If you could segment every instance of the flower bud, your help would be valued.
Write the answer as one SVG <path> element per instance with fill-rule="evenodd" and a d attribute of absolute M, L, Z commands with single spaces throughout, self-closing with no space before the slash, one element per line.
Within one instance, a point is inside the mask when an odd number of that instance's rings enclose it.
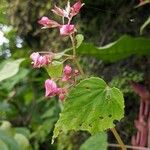
<path fill-rule="evenodd" d="M 72 68 L 68 65 L 66 65 L 64 69 L 64 74 L 66 75 L 70 75 L 72 72 Z"/>
<path fill-rule="evenodd" d="M 65 95 L 64 94 L 60 94 L 59 97 L 59 98 L 62 102 L 65 98 Z"/>

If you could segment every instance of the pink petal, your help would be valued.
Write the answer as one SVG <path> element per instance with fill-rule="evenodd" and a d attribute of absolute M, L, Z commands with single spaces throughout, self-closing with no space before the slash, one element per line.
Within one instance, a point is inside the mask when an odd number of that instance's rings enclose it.
<path fill-rule="evenodd" d="M 35 52 L 31 54 L 30 57 L 33 61 L 37 61 L 37 60 L 40 56 L 38 52 Z"/>
<path fill-rule="evenodd" d="M 62 25 L 60 28 L 60 35 L 62 35 L 66 36 L 71 34 L 75 32 L 75 28 L 74 25 L 66 24 L 68 25 Z"/>
<path fill-rule="evenodd" d="M 52 12 L 57 15 L 60 16 L 65 17 L 65 10 L 64 10 L 60 8 L 55 5 L 54 9 L 52 9 Z"/>
<path fill-rule="evenodd" d="M 45 96 L 47 97 L 51 97 L 56 95 L 57 90 L 57 86 L 55 82 L 53 80 L 47 79 L 45 82 L 45 91 L 46 89 Z"/>
<path fill-rule="evenodd" d="M 34 68 L 39 68 L 39 60 L 40 56 L 38 52 L 35 52 L 31 54 L 30 57 L 32 59 L 32 63 Z"/>
<path fill-rule="evenodd" d="M 71 15 L 73 16 L 77 15 L 84 4 L 83 2 L 82 4 L 80 0 L 74 4 L 71 8 Z"/>
<path fill-rule="evenodd" d="M 42 19 L 37 22 L 47 28 L 53 28 L 61 26 L 60 25 L 60 24 L 53 20 L 51 20 L 47 17 L 43 16 L 45 17 L 40 18 Z"/>

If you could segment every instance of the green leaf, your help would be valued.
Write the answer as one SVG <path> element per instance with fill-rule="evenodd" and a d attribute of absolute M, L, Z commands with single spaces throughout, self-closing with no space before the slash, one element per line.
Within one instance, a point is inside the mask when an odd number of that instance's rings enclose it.
<path fill-rule="evenodd" d="M 20 68 L 19 72 L 14 76 L 13 76 L 6 80 L 1 83 L 0 84 L 0 89 L 6 89 L 8 91 L 12 90 L 15 85 L 21 80 L 25 78 L 29 72 L 29 70 L 22 68 Z"/>
<path fill-rule="evenodd" d="M 0 140 L 1 140 L 5 143 L 6 143 L 9 149 L 10 150 L 19 150 L 19 146 L 15 140 L 14 139 L 14 138 L 4 132 L 5 131 L 0 130 Z"/>
<path fill-rule="evenodd" d="M 5 130 L 6 131 L 11 129 L 11 123 L 8 121 L 2 121 L 2 123 L 0 127 L 1 130 Z"/>
<path fill-rule="evenodd" d="M 106 130 L 106 129 L 114 127 L 114 125 L 113 121 L 116 120 L 120 120 L 124 115 L 124 102 L 123 95 L 118 88 L 110 88 L 105 82 L 105 81 L 99 78 L 95 77 L 92 77 L 81 81 L 75 88 L 70 91 L 69 95 L 66 99 L 66 101 L 64 104 L 64 109 L 60 115 L 60 117 L 55 126 L 53 138 L 54 139 L 62 132 L 66 132 L 70 130 L 76 130 L 74 131 L 83 130 L 89 131 L 92 134 L 98 133 L 98 132 Z"/>
<path fill-rule="evenodd" d="M 142 34 L 144 29 L 150 24 L 150 15 L 148 18 L 141 27 L 140 30 L 140 34 Z"/>
<path fill-rule="evenodd" d="M 90 149 L 95 150 L 107 150 L 107 145 L 108 147 L 107 140 L 107 134 L 105 133 L 99 133 L 95 135 L 90 137 L 86 142 L 81 145 L 80 150 L 92 150 Z"/>
<path fill-rule="evenodd" d="M 76 34 L 76 48 L 78 48 L 82 43 L 84 39 L 84 36 L 82 34 L 78 34 L 77 36 Z"/>
<path fill-rule="evenodd" d="M 7 144 L 6 146 L 6 142 L 5 144 L 1 139 L 0 141 L 0 150 L 9 150 Z"/>
<path fill-rule="evenodd" d="M 20 150 L 29 150 L 30 145 L 28 140 L 23 134 L 17 133 L 16 133 L 14 137 L 14 138 L 17 142 L 20 148 Z"/>
<path fill-rule="evenodd" d="M 0 111 L 1 115 L 4 114 L 5 114 L 11 111 L 11 108 L 9 103 L 5 101 L 1 102 L 0 103 Z"/>
<path fill-rule="evenodd" d="M 51 78 L 56 78 L 61 77 L 63 69 L 63 63 L 58 61 L 53 61 L 52 64 L 48 65 L 50 66 L 45 67 L 48 73 Z"/>
<path fill-rule="evenodd" d="M 128 36 L 124 35 L 126 36 L 122 36 L 121 38 L 114 42 L 102 47 L 95 47 L 93 44 L 89 43 L 82 43 L 80 47 L 78 48 L 77 49 L 77 53 L 81 55 L 85 55 L 92 56 L 96 58 L 100 59 L 104 61 L 113 62 L 126 58 L 132 55 L 150 55 L 150 38 L 146 38 L 138 37 L 140 38 L 135 38 Z"/>
<path fill-rule="evenodd" d="M 27 138 L 31 137 L 30 136 L 30 132 L 28 128 L 22 127 L 18 127 L 16 128 L 15 129 L 16 133 L 18 133 L 22 134 Z"/>
<path fill-rule="evenodd" d="M 15 75 L 15 73 L 16 75 L 19 70 L 19 66 L 24 59 L 18 59 L 16 60 L 8 60 L 0 71 L 0 82 Z"/>
<path fill-rule="evenodd" d="M 50 117 L 52 117 L 53 116 L 56 109 L 57 108 L 53 107 L 49 109 L 40 117 L 43 119 Z"/>

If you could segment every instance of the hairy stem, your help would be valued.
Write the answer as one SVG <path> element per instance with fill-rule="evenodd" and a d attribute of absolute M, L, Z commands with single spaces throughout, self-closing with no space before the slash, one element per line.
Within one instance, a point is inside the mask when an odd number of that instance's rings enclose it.
<path fill-rule="evenodd" d="M 75 41 L 72 35 L 70 35 L 71 43 L 72 41 L 73 53 L 73 59 L 77 66 L 82 76 L 85 77 L 85 74 L 76 56 L 76 50 Z"/>
<path fill-rule="evenodd" d="M 115 137 L 118 143 L 122 149 L 123 150 L 127 150 L 127 149 L 122 140 L 120 136 L 116 130 L 117 129 L 113 128 L 111 130 Z"/>

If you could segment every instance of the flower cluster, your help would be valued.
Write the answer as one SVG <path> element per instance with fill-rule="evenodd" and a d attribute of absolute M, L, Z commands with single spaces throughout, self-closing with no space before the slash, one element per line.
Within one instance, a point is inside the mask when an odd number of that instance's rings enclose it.
<path fill-rule="evenodd" d="M 64 72 L 62 79 L 63 82 L 70 81 L 72 82 L 71 79 L 75 79 L 75 77 L 79 75 L 79 71 L 75 69 L 74 71 L 69 65 L 66 65 L 64 68 L 63 74 Z"/>
<path fill-rule="evenodd" d="M 35 52 L 31 54 L 30 57 L 32 59 L 32 63 L 34 68 L 39 68 L 44 66 L 47 65 L 52 62 L 53 57 L 52 53 L 51 55 L 49 54 L 42 56 L 37 52 Z"/>
<path fill-rule="evenodd" d="M 64 18 L 67 18 L 68 20 L 67 24 L 60 24 L 57 22 L 56 21 L 52 20 L 45 16 L 41 18 L 42 19 L 37 22 L 43 26 L 43 28 L 59 28 L 60 34 L 61 35 L 66 36 L 74 33 L 76 30 L 74 25 L 70 23 L 73 17 L 78 14 L 81 8 L 84 4 L 79 0 L 79 1 L 75 3 L 71 8 L 70 3 L 69 1 L 68 4 L 66 8 L 64 9 L 62 9 L 56 6 L 52 10 L 53 13 Z"/>
<path fill-rule="evenodd" d="M 67 94 L 67 88 L 61 88 L 57 86 L 56 82 L 51 79 L 47 79 L 45 82 L 45 90 L 46 88 L 45 96 L 48 97 L 58 96 L 60 100 L 64 100 L 64 99 Z M 61 81 L 64 82 L 70 83 L 74 83 L 74 79 L 79 75 L 79 71 L 75 69 L 74 71 L 71 67 L 72 66 L 67 65 L 64 67 L 63 74 Z"/>
<path fill-rule="evenodd" d="M 72 6 L 70 6 L 70 2 L 68 1 L 67 7 L 64 9 L 54 6 L 54 9 L 52 9 L 52 12 L 57 15 L 61 17 L 62 17 L 63 23 L 61 24 L 55 21 L 48 18 L 49 17 L 44 16 L 37 22 L 44 27 L 41 28 L 58 28 L 60 32 L 60 35 L 66 36 L 70 36 L 71 37 L 74 32 L 75 34 L 76 29 L 74 24 L 71 24 L 72 18 L 77 15 L 84 4 L 80 2 L 82 1 L 80 0 L 79 0 Z M 75 69 L 74 71 L 70 65 L 66 65 L 63 70 L 62 75 L 58 78 L 53 78 L 55 77 L 46 80 L 45 83 L 45 97 L 50 97 L 58 96 L 60 100 L 64 100 L 64 99 L 68 92 L 67 89 L 71 86 L 76 82 L 76 78 L 79 74 L 79 71 Z M 43 51 L 41 56 L 38 52 L 35 52 L 31 54 L 30 58 L 32 59 L 32 63 L 34 68 L 38 68 L 45 67 L 47 71 L 48 68 L 49 70 L 50 65 L 53 65 L 53 60 L 55 60 L 55 56 L 54 53 L 49 53 L 48 51 L 45 55 Z M 58 87 L 56 81 L 59 81 L 63 87 Z M 66 18 L 67 22 L 66 25 L 64 22 L 64 18 Z"/>
<path fill-rule="evenodd" d="M 46 92 L 45 93 L 45 97 L 50 97 L 57 96 L 58 95 L 60 100 L 64 100 L 65 96 L 67 92 L 68 91 L 64 88 L 58 88 L 56 82 L 52 81 L 54 80 L 48 79 L 45 81 L 45 86 Z"/>
<path fill-rule="evenodd" d="M 58 87 L 55 81 L 51 79 L 47 79 L 45 82 L 45 97 L 51 97 L 58 96 L 60 100 L 64 100 L 64 99 L 67 94 L 67 88 L 62 88 Z M 47 54 L 42 56 L 37 52 L 35 52 L 31 54 L 30 58 L 32 59 L 32 63 L 34 68 L 47 67 L 47 65 L 51 64 L 54 56 L 52 55 L 54 54 Z M 64 82 L 70 81 L 71 83 L 75 81 L 72 81 L 79 75 L 79 71 L 75 69 L 74 71 L 71 67 L 72 66 L 66 65 L 64 68 L 63 73 L 63 77 L 62 75 L 61 81 Z"/>

